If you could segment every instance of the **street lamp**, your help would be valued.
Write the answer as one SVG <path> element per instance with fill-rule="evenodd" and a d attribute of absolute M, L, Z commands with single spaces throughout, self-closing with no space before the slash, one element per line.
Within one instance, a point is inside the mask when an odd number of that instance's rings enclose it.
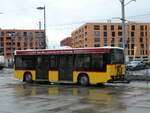
<path fill-rule="evenodd" d="M 124 56 L 125 54 L 125 20 L 126 22 L 125 15 L 125 6 L 129 4 L 130 2 L 135 1 L 137 0 L 131 0 L 125 4 L 125 0 L 119 0 L 121 4 L 122 9 L 121 7 L 122 13 L 122 19 L 121 17 L 122 25 L 122 31 L 123 29 L 122 37 L 123 39 L 122 46 L 124 50 Z"/>
<path fill-rule="evenodd" d="M 45 6 L 43 7 L 37 7 L 38 10 L 43 10 L 44 12 L 44 36 L 45 40 L 44 44 L 45 48 L 44 46 L 45 49 L 47 47 L 46 38 L 46 7 Z"/>
<path fill-rule="evenodd" d="M 1 50 L 1 46 L 2 42 L 0 42 L 0 52 Z M 0 12 L 0 14 L 3 14 L 3 12 Z M 2 54 L 1 52 L 0 55 Z M 1 28 L 0 27 L 0 29 L 1 29 Z"/>

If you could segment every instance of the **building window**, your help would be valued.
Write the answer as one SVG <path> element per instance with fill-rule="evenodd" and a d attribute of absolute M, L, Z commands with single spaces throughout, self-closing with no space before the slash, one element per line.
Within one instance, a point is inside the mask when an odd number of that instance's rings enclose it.
<path fill-rule="evenodd" d="M 85 32 L 85 36 L 87 36 L 87 32 Z"/>
<path fill-rule="evenodd" d="M 123 47 L 123 45 L 122 44 L 118 44 L 119 47 Z"/>
<path fill-rule="evenodd" d="M 94 38 L 94 42 L 100 42 L 100 38 Z"/>
<path fill-rule="evenodd" d="M 134 49 L 134 44 L 131 44 L 131 49 Z"/>
<path fill-rule="evenodd" d="M 147 55 L 148 53 L 146 49 L 145 53 L 146 52 L 145 54 Z"/>
<path fill-rule="evenodd" d="M 140 38 L 140 42 L 143 42 L 143 38 Z"/>
<path fill-rule="evenodd" d="M 94 25 L 94 30 L 100 30 L 100 26 L 98 25 Z"/>
<path fill-rule="evenodd" d="M 112 32 L 112 37 L 115 37 L 115 32 Z"/>
<path fill-rule="evenodd" d="M 131 38 L 131 42 L 134 43 L 135 39 L 136 38 Z"/>
<path fill-rule="evenodd" d="M 130 50 L 128 50 L 128 55 L 130 55 Z"/>
<path fill-rule="evenodd" d="M 94 44 L 94 47 L 100 47 L 100 44 Z"/>
<path fill-rule="evenodd" d="M 105 43 L 104 46 L 107 46 L 107 43 Z"/>
<path fill-rule="evenodd" d="M 115 42 L 115 38 L 112 38 L 111 41 L 111 43 L 114 43 Z"/>
<path fill-rule="evenodd" d="M 79 34 L 81 31 L 81 29 L 79 29 Z"/>
<path fill-rule="evenodd" d="M 144 55 L 144 50 L 142 48 L 140 51 L 141 56 L 142 55 Z"/>
<path fill-rule="evenodd" d="M 134 37 L 134 32 L 131 32 L 131 36 Z"/>
<path fill-rule="evenodd" d="M 131 45 L 127 44 L 128 49 L 131 47 L 129 46 Z"/>
<path fill-rule="evenodd" d="M 106 30 L 107 30 L 107 26 L 105 25 L 103 25 L 103 29 Z"/>
<path fill-rule="evenodd" d="M 100 36 L 100 32 L 94 32 L 94 36 Z"/>
<path fill-rule="evenodd" d="M 33 37 L 31 35 L 29 39 L 31 42 L 33 39 Z"/>
<path fill-rule="evenodd" d="M 87 26 L 83 27 L 86 29 L 87 29 Z"/>
<path fill-rule="evenodd" d="M 145 36 L 147 37 L 147 32 L 145 32 Z"/>
<path fill-rule="evenodd" d="M 19 42 L 17 43 L 17 47 L 20 47 L 21 46 Z"/>
<path fill-rule="evenodd" d="M 141 48 L 144 49 L 144 44 L 141 44 Z"/>
<path fill-rule="evenodd" d="M 1 36 L 4 36 L 4 32 L 1 32 Z"/>
<path fill-rule="evenodd" d="M 38 32 L 34 32 L 39 35 L 44 35 L 44 32 L 40 31 Z"/>
<path fill-rule="evenodd" d="M 111 44 L 112 47 L 114 47 L 114 44 Z"/>
<path fill-rule="evenodd" d="M 104 43 L 107 43 L 107 38 L 104 38 Z"/>
<path fill-rule="evenodd" d="M 114 25 L 111 25 L 111 30 L 114 30 Z"/>
<path fill-rule="evenodd" d="M 147 30 L 147 26 L 145 26 L 145 30 Z"/>
<path fill-rule="evenodd" d="M 26 36 L 27 36 L 27 32 L 24 32 L 23 35 Z"/>
<path fill-rule="evenodd" d="M 120 36 L 119 42 L 123 42 L 122 36 L 121 38 Z"/>
<path fill-rule="evenodd" d="M 122 25 L 118 25 L 118 30 L 122 30 Z"/>
<path fill-rule="evenodd" d="M 27 47 L 27 43 L 25 41 L 24 43 L 24 47 Z"/>
<path fill-rule="evenodd" d="M 107 32 L 104 32 L 104 36 L 106 37 L 107 36 Z"/>
<path fill-rule="evenodd" d="M 28 41 L 28 37 L 25 36 L 24 39 L 26 41 Z"/>
<path fill-rule="evenodd" d="M 140 30 L 144 30 L 144 26 L 142 24 L 140 27 Z"/>
<path fill-rule="evenodd" d="M 21 32 L 17 32 L 17 37 L 21 37 Z"/>
<path fill-rule="evenodd" d="M 134 55 L 134 50 L 131 50 L 131 55 Z"/>
<path fill-rule="evenodd" d="M 132 25 L 131 28 L 131 30 L 135 30 L 135 25 Z"/>
<path fill-rule="evenodd" d="M 144 36 L 144 32 L 140 32 L 140 35 L 141 37 Z"/>
<path fill-rule="evenodd" d="M 122 36 L 122 32 L 118 32 L 118 36 Z"/>
<path fill-rule="evenodd" d="M 33 43 L 30 43 L 30 47 L 33 47 Z"/>
<path fill-rule="evenodd" d="M 18 37 L 18 41 L 21 41 L 21 37 Z"/>

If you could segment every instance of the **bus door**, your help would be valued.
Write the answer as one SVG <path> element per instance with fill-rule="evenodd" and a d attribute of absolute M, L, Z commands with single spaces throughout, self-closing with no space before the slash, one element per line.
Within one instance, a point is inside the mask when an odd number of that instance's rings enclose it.
<path fill-rule="evenodd" d="M 36 61 L 37 59 L 36 67 L 36 79 L 39 80 L 37 79 L 41 80 L 40 79 L 48 80 L 48 76 L 49 64 L 49 57 L 45 55 L 46 56 L 42 55 L 44 56 L 37 56 L 37 57 Z"/>
<path fill-rule="evenodd" d="M 58 66 L 59 64 L 59 80 L 63 80 L 72 81 L 73 79 L 73 55 L 62 55 L 61 57 L 60 55 L 59 62 Z"/>

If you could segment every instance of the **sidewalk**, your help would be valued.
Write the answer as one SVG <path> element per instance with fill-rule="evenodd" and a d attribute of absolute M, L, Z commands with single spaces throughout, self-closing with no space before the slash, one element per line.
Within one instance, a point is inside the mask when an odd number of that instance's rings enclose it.
<path fill-rule="evenodd" d="M 150 69 L 146 69 L 142 70 L 132 71 L 127 71 L 126 73 L 126 77 L 124 77 L 128 80 L 132 81 L 136 80 L 141 81 L 150 81 Z"/>

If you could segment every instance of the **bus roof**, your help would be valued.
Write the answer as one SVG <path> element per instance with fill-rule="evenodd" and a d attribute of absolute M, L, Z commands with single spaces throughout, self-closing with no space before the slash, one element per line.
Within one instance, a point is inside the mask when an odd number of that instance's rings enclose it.
<path fill-rule="evenodd" d="M 80 54 L 84 53 L 82 54 L 87 53 L 109 53 L 111 49 L 121 49 L 123 48 L 115 47 L 96 47 L 94 48 L 76 48 L 62 49 L 40 49 L 26 50 L 17 50 L 15 51 L 15 55 L 41 55 L 56 54 Z"/>

